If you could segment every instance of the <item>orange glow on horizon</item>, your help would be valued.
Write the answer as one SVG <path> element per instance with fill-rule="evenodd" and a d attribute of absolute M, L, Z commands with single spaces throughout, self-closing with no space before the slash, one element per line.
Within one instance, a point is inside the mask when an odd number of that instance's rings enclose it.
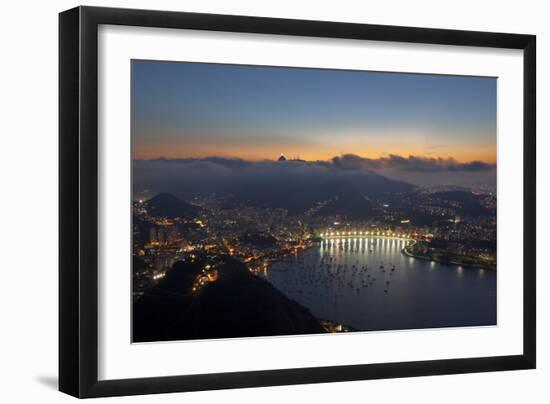
<path fill-rule="evenodd" d="M 293 132 L 270 133 L 258 131 L 256 135 L 234 133 L 230 131 L 226 133 L 166 133 L 160 132 L 154 137 L 148 137 L 141 142 L 139 133 L 133 146 L 133 159 L 154 159 L 162 157 L 170 159 L 215 157 L 238 158 L 251 161 L 276 160 L 282 152 L 289 159 L 299 158 L 308 161 L 327 161 L 337 156 L 352 154 L 365 158 L 377 159 L 394 155 L 406 158 L 410 156 L 425 158 L 446 159 L 453 158 L 459 163 L 479 161 L 491 164 L 496 163 L 496 133 L 486 132 L 475 132 L 437 133 L 432 131 L 410 129 L 378 130 L 359 129 L 326 131 L 312 133 L 306 130 Z"/>
<path fill-rule="evenodd" d="M 276 160 L 282 153 L 289 159 L 297 158 L 308 161 L 328 161 L 345 154 L 353 154 L 364 158 L 377 159 L 394 155 L 406 158 L 412 156 L 424 158 L 447 159 L 451 158 L 460 163 L 466 163 L 474 161 L 480 161 L 489 164 L 496 164 L 496 150 L 490 147 L 473 150 L 465 150 L 455 149 L 451 151 L 438 150 L 437 153 L 420 150 L 393 150 L 379 151 L 371 149 L 367 150 L 353 150 L 342 152 L 315 150 L 295 150 L 281 146 L 280 150 L 250 149 L 245 148 L 226 149 L 221 153 L 216 148 L 191 151 L 172 149 L 164 150 L 158 149 L 134 150 L 133 158 L 137 160 L 148 160 L 162 158 L 170 159 L 203 158 L 211 157 L 234 158 L 251 161 Z"/>

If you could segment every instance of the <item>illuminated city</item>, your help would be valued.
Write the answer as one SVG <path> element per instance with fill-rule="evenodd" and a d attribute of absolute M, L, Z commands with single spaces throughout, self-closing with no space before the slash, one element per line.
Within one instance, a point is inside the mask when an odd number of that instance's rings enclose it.
<path fill-rule="evenodd" d="M 133 140 L 134 144 L 132 222 L 134 341 L 223 338 L 462 326 L 496 325 L 496 184 L 494 108 L 497 94 L 494 79 L 380 74 L 357 72 L 330 73 L 338 88 L 349 86 L 348 95 L 366 111 L 364 124 L 360 114 L 317 99 L 324 91 L 316 90 L 315 108 L 326 111 L 326 126 L 335 128 L 331 139 L 312 123 L 312 134 L 303 134 L 312 117 L 306 100 L 295 101 L 306 87 L 310 90 L 323 78 L 318 70 L 282 69 L 139 61 L 133 67 Z M 396 106 L 394 122 L 390 111 L 377 118 L 368 111 L 379 108 L 352 88 L 361 85 L 381 86 L 380 81 L 396 96 L 412 102 L 418 88 L 441 85 L 442 92 L 454 90 L 457 94 L 449 94 L 449 112 L 442 111 L 440 94 L 427 94 L 411 114 L 404 105 Z M 444 134 L 407 135 L 405 117 L 411 115 L 417 127 L 427 127 L 419 118 L 438 110 L 433 126 Z M 205 84 L 199 80 L 215 73 L 219 87 Z M 286 96 L 295 104 L 291 113 L 277 98 Z M 179 93 L 170 80 L 186 81 L 186 90 Z M 444 157 L 434 157 L 430 142 L 435 144 Z M 253 97 L 261 107 L 242 101 L 246 97 Z M 281 125 L 271 115 L 287 114 Z M 353 122 L 353 135 L 341 119 Z M 458 122 L 461 114 L 469 114 L 468 123 Z M 375 129 L 396 135 L 374 136 Z M 476 99 L 475 110 L 469 111 L 471 99 Z M 270 99 L 261 98 L 268 89 L 272 91 Z M 363 83 L 362 75 L 375 74 Z M 366 147 L 373 152 L 357 153 Z"/>

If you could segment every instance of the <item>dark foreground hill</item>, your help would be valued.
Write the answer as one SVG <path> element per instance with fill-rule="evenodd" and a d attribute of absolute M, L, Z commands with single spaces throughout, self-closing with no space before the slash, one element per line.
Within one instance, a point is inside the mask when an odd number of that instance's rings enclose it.
<path fill-rule="evenodd" d="M 251 274 L 245 266 L 227 256 L 218 267 L 218 280 L 208 284 L 199 292 L 195 294 L 191 293 L 194 278 L 205 264 L 198 262 L 177 262 L 160 283 L 146 292 L 133 306 L 133 342 L 264 336 L 321 333 L 326 332 L 320 323 L 307 308 L 288 298 L 266 281 Z"/>

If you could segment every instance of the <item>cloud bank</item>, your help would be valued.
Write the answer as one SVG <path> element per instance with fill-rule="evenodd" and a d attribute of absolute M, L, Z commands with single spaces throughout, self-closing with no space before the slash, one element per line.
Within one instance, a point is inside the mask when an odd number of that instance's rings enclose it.
<path fill-rule="evenodd" d="M 492 170 L 496 168 L 496 164 L 490 164 L 480 161 L 473 161 L 464 163 L 460 163 L 452 158 L 438 158 L 411 156 L 405 157 L 391 154 L 387 157 L 383 157 L 375 159 L 365 158 L 352 154 L 346 154 L 341 156 L 332 158 L 332 163 L 335 167 L 346 170 L 359 170 L 363 169 L 379 171 L 380 170 L 392 170 L 422 172 L 458 172 L 463 171 L 467 172 Z"/>
<path fill-rule="evenodd" d="M 300 189 L 305 185 L 320 185 L 328 183 L 350 183 L 366 196 L 377 189 L 402 188 L 404 182 L 418 186 L 455 185 L 470 187 L 496 183 L 496 174 L 495 165 L 477 161 L 462 163 L 450 158 L 433 158 L 413 156 L 405 157 L 394 155 L 375 159 L 365 158 L 351 154 L 345 154 L 326 161 L 311 161 L 291 160 L 282 162 L 265 160 L 261 161 L 251 161 L 234 158 L 213 157 L 201 158 L 140 160 L 133 161 L 133 175 L 134 197 L 146 197 L 159 192 L 171 192 L 177 195 L 188 197 L 215 193 L 226 194 L 237 191 L 241 193 L 271 189 Z"/>

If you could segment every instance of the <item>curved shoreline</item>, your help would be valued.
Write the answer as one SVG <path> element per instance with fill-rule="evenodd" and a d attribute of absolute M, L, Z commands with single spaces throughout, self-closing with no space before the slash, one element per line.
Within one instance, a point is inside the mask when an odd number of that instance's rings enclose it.
<path fill-rule="evenodd" d="M 407 250 L 421 250 L 423 243 L 421 239 L 402 242 L 380 241 L 379 248 L 374 248 L 372 254 L 366 249 L 360 248 L 352 250 L 345 245 L 341 247 L 343 241 L 335 242 L 338 246 L 337 250 L 318 249 L 320 243 L 316 243 L 314 250 L 307 250 L 303 256 L 300 252 L 297 257 L 288 257 L 281 263 L 273 265 L 273 272 L 264 274 L 269 282 L 290 298 L 299 302 L 309 309 L 313 315 L 323 323 L 328 331 L 345 331 L 345 326 L 362 331 L 375 330 L 403 329 L 412 328 L 408 325 L 406 316 L 385 322 L 383 313 L 371 309 L 377 305 L 387 305 L 398 308 L 400 313 L 406 311 L 406 305 L 391 297 L 393 288 L 403 281 L 431 279 L 425 287 L 407 289 L 411 296 L 426 296 L 427 301 L 431 301 L 430 307 L 437 307 L 440 299 L 444 305 L 455 299 L 440 296 L 442 288 L 448 288 L 449 296 L 456 296 L 461 293 L 461 281 L 472 287 L 472 297 L 487 285 L 492 285 L 495 281 L 496 272 L 487 272 L 482 276 L 484 271 L 466 270 L 462 271 L 458 266 L 440 266 L 433 264 L 423 263 L 407 258 L 410 254 L 403 252 L 403 246 L 408 245 Z M 372 270 L 371 275 L 379 278 L 377 285 L 369 284 L 367 289 L 363 289 L 362 276 L 354 277 L 351 265 L 355 263 L 358 272 L 363 272 L 360 268 L 365 264 Z M 394 279 L 390 278 L 388 273 L 380 274 L 377 263 L 381 260 L 387 273 L 392 262 L 402 270 L 393 273 Z M 373 319 L 348 314 L 354 310 L 360 313 L 365 309 Z M 324 253 L 328 257 L 337 257 L 332 261 L 320 261 Z M 426 321 L 433 321 L 432 313 L 425 312 Z M 364 245 L 365 241 L 357 240 L 352 246 Z M 441 318 L 446 318 L 446 314 L 433 309 Z M 337 270 L 336 268 L 347 263 L 348 269 Z M 390 280 L 392 285 L 386 287 L 385 280 Z M 414 325 L 414 329 L 430 326 Z M 325 286 L 329 292 L 319 292 Z M 304 274 L 293 274 L 293 269 Z M 384 293 L 383 289 L 389 289 L 389 294 Z M 469 309 L 468 303 L 464 303 L 465 309 Z M 371 307 L 363 309 L 362 304 Z M 337 287 L 340 282 L 344 287 Z M 360 293 L 356 293 L 356 289 L 360 289 Z"/>
<path fill-rule="evenodd" d="M 404 238 L 392 236 L 372 235 L 349 236 L 337 236 L 323 237 L 320 241 L 314 242 L 312 244 L 305 247 L 300 252 L 306 251 L 312 248 L 318 242 L 333 240 L 348 239 L 358 239 L 379 238 L 400 240 L 411 241 L 406 246 L 401 249 L 401 253 L 411 258 L 417 259 L 425 261 L 435 262 L 443 264 L 476 269 L 482 269 L 496 271 L 496 268 L 479 265 L 471 265 L 453 261 L 449 261 L 416 255 L 408 251 L 407 248 L 417 244 L 417 240 L 410 238 Z M 295 254 L 287 252 L 277 257 L 273 257 L 269 258 L 270 264 L 278 262 L 289 256 L 295 256 Z"/>
<path fill-rule="evenodd" d="M 421 256 L 416 255 L 408 251 L 407 248 L 416 244 L 416 240 L 411 240 L 414 242 L 402 248 L 401 252 L 405 255 L 409 257 L 421 260 L 440 263 L 448 265 L 454 265 L 456 266 L 477 269 L 482 269 L 487 270 L 496 271 L 496 268 L 478 265 L 471 265 L 452 261 L 440 260 L 440 259 Z"/>
<path fill-rule="evenodd" d="M 320 237 L 323 241 L 333 240 L 346 239 L 362 239 L 375 238 L 390 239 L 410 241 L 415 241 L 414 239 L 407 237 L 401 237 L 381 235 L 342 235 L 338 236 Z"/>

